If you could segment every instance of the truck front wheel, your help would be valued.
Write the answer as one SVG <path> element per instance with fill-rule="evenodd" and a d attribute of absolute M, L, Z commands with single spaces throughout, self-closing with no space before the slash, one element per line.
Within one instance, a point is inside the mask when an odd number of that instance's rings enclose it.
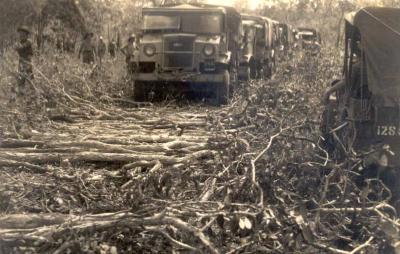
<path fill-rule="evenodd" d="M 223 105 L 228 104 L 230 89 L 230 75 L 228 70 L 225 70 L 224 74 L 224 78 L 223 82 L 216 83 L 215 91 L 216 97 L 216 103 L 219 105 Z"/>
<path fill-rule="evenodd" d="M 264 67 L 264 72 L 263 74 L 264 78 L 269 79 L 272 77 L 272 71 L 273 73 L 272 69 L 273 67 L 271 65 L 267 64 Z"/>
<path fill-rule="evenodd" d="M 250 64 L 250 78 L 253 79 L 257 79 L 257 65 L 255 61 L 253 60 Z"/>
<path fill-rule="evenodd" d="M 136 81 L 134 85 L 134 100 L 138 102 L 142 102 L 146 100 L 147 98 L 147 94 L 146 90 L 147 87 L 145 82 L 140 81 Z"/>
<path fill-rule="evenodd" d="M 251 70 L 250 66 L 245 66 L 247 67 L 241 67 L 241 72 L 239 74 L 239 79 L 242 81 L 247 82 L 251 80 Z"/>

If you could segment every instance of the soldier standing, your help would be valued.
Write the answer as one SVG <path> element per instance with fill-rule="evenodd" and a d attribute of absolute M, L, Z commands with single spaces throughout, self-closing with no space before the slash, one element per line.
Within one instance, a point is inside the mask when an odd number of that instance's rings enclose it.
<path fill-rule="evenodd" d="M 106 45 L 104 41 L 102 36 L 100 36 L 97 47 L 97 53 L 99 58 L 100 66 L 102 63 L 102 59 L 104 58 L 106 51 Z"/>
<path fill-rule="evenodd" d="M 64 52 L 73 53 L 74 51 L 74 47 L 73 42 L 71 36 L 72 35 L 68 33 L 67 34 L 66 33 L 64 37 L 64 41 L 63 45 L 64 47 Z"/>
<path fill-rule="evenodd" d="M 32 58 L 33 56 L 33 48 L 31 40 L 29 39 L 30 31 L 26 26 L 22 26 L 17 29 L 19 36 L 19 42 L 15 45 L 15 49 L 19 56 L 19 66 L 18 70 L 19 72 L 18 77 L 17 96 L 23 96 L 25 92 L 26 88 L 26 83 L 32 81 L 34 77 L 33 74 Z"/>
<path fill-rule="evenodd" d="M 136 44 L 136 39 L 135 35 L 132 34 L 128 39 L 128 41 L 127 45 L 122 48 L 121 51 L 124 55 L 125 55 L 126 59 L 127 68 L 128 76 L 132 75 L 135 71 L 136 69 L 135 54 L 137 49 Z"/>
<path fill-rule="evenodd" d="M 63 50 L 63 45 L 64 47 L 63 43 L 63 40 L 60 35 L 57 35 L 56 42 L 56 48 L 58 52 L 62 52 Z"/>
<path fill-rule="evenodd" d="M 116 47 L 117 47 L 115 39 L 113 39 L 109 42 L 108 49 L 109 53 L 112 59 L 114 59 L 116 54 Z"/>
<path fill-rule="evenodd" d="M 84 39 L 79 50 L 78 57 L 79 59 L 82 54 L 82 57 L 83 63 L 89 64 L 93 64 L 95 61 L 96 52 L 96 48 L 92 41 L 93 35 L 94 34 L 90 32 L 85 34 Z"/>
<path fill-rule="evenodd" d="M 16 126 L 17 131 L 20 131 L 23 136 L 29 137 L 29 129 L 31 128 L 28 126 L 34 123 L 37 116 L 36 112 L 44 110 L 40 103 L 41 97 L 40 91 L 36 88 L 33 82 L 34 77 L 33 72 L 33 67 L 32 60 L 34 53 L 32 41 L 29 39 L 30 31 L 26 26 L 22 26 L 17 29 L 19 36 L 19 42 L 15 45 L 15 49 L 19 56 L 18 79 L 16 91 L 18 102 L 17 106 L 22 106 L 25 113 L 26 119 L 21 123 L 26 123 L 29 125 L 20 126 Z M 26 132 L 23 129 L 23 128 L 27 127 Z M 13 97 L 11 101 L 15 100 Z"/>

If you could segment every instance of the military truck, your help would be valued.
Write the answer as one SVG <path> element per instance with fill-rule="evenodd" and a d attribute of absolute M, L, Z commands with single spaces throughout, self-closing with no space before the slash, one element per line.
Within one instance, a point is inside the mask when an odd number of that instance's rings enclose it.
<path fill-rule="evenodd" d="M 283 52 L 283 55 L 290 55 L 292 52 L 294 41 L 293 27 L 291 25 L 283 23 L 279 23 L 279 32 L 280 50 L 282 54 Z"/>
<path fill-rule="evenodd" d="M 274 55 L 273 40 L 273 26 L 272 21 L 265 17 L 243 14 L 242 13 L 243 39 L 241 49 L 239 71 L 239 79 L 245 80 L 268 77 L 271 77 L 274 62 L 273 59 Z"/>
<path fill-rule="evenodd" d="M 321 48 L 321 37 L 317 30 L 312 28 L 307 28 L 301 27 L 303 28 L 298 28 L 298 32 L 297 34 L 299 38 L 301 44 L 301 48 L 307 51 L 310 51 L 319 52 Z"/>
<path fill-rule="evenodd" d="M 399 201 L 400 194 L 400 93 L 400 9 L 396 8 L 368 7 L 351 14 L 347 15 L 345 25 L 345 46 L 343 80 L 333 82 L 331 87 L 327 89 L 324 95 L 325 110 L 323 116 L 321 129 L 325 147 L 334 157 L 341 158 L 355 152 L 363 158 L 364 172 L 373 172 L 374 178 L 379 177 L 391 189 L 394 201 Z"/>
<path fill-rule="evenodd" d="M 138 71 L 135 76 L 134 96 L 136 100 L 147 100 L 150 93 L 172 92 L 177 91 L 181 92 L 191 90 L 191 91 L 211 93 L 218 104 L 226 104 L 233 85 L 237 78 L 239 43 L 241 24 L 241 15 L 233 8 L 199 4 L 180 4 L 164 6 L 156 8 L 143 8 L 143 17 L 142 35 L 139 47 Z"/>

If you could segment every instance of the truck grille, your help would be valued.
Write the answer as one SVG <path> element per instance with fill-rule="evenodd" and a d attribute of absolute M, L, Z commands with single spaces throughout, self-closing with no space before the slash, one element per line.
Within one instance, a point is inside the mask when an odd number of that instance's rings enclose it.
<path fill-rule="evenodd" d="M 167 70 L 170 69 L 170 70 L 174 69 L 193 70 L 194 45 L 194 41 L 195 37 L 191 36 L 180 35 L 178 36 L 164 36 L 164 49 L 163 68 Z"/>

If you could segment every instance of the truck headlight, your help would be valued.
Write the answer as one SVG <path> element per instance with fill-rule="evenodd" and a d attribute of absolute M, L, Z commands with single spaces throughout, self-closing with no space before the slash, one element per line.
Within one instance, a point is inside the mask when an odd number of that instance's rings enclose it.
<path fill-rule="evenodd" d="M 144 48 L 144 53 L 149 57 L 151 57 L 155 55 L 156 53 L 156 49 L 154 45 L 145 45 Z"/>
<path fill-rule="evenodd" d="M 210 56 L 214 55 L 215 53 L 215 47 L 212 45 L 208 45 L 210 44 L 204 46 L 203 51 L 204 55 L 209 57 Z"/>

